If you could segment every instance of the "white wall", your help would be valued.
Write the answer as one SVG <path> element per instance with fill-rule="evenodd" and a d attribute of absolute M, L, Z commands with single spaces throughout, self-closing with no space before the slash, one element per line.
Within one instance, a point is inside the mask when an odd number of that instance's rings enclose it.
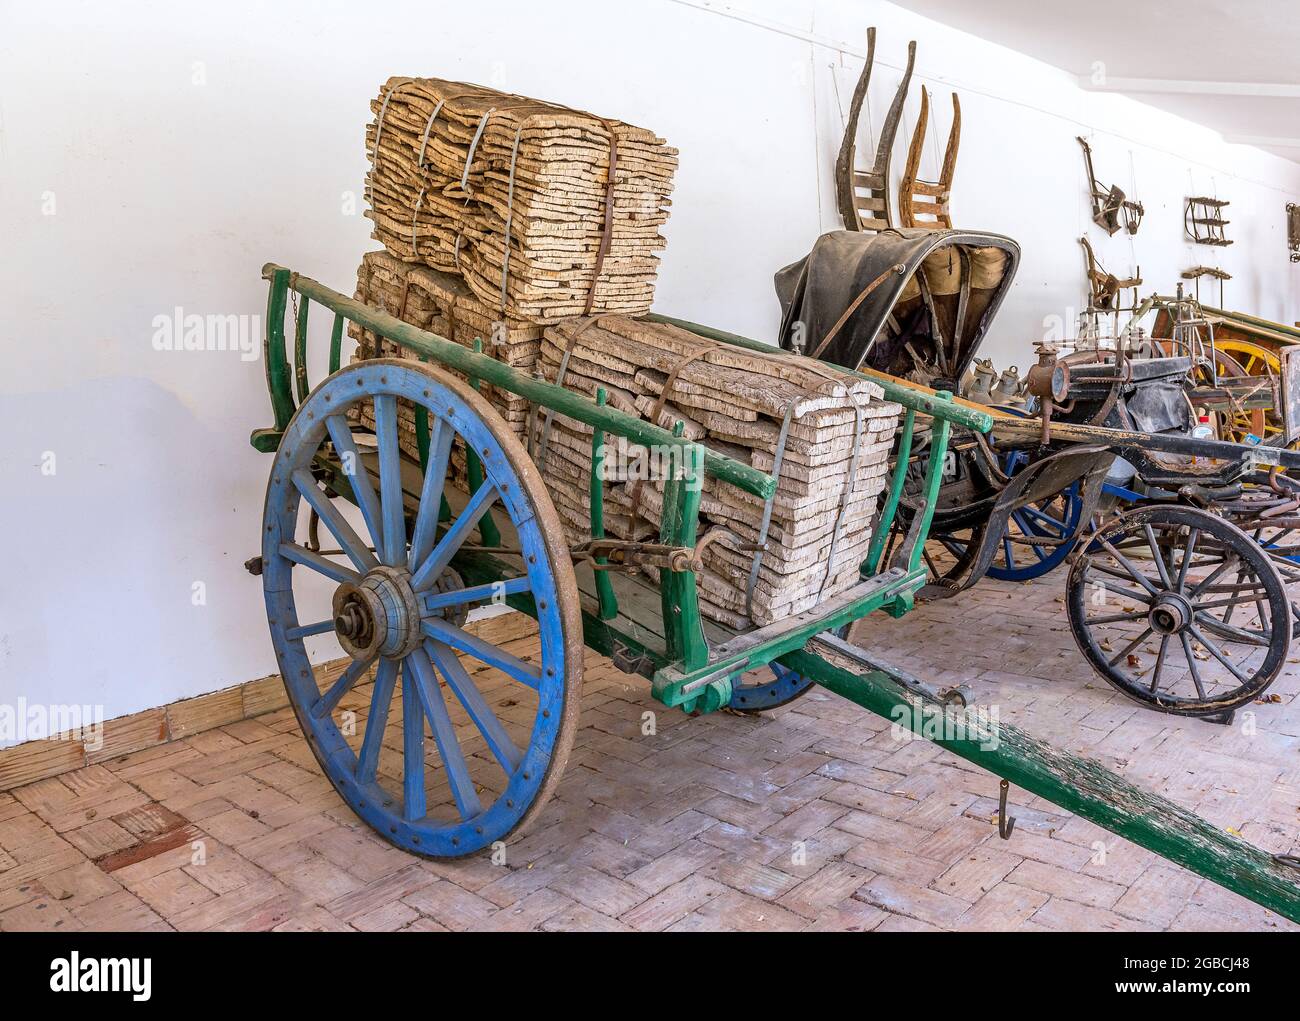
<path fill-rule="evenodd" d="M 271 673 L 275 666 L 263 619 L 260 584 L 240 567 L 257 549 L 267 459 L 247 446 L 249 429 L 270 423 L 260 364 L 229 352 L 157 352 L 151 343 L 158 314 L 262 314 L 261 264 L 274 259 L 349 291 L 369 227 L 344 195 L 361 193 L 368 100 L 391 73 L 426 74 L 492 84 L 652 126 L 683 151 L 657 305 L 659 310 L 769 338 L 778 320 L 770 275 L 837 224 L 831 170 L 859 58 L 817 41 L 843 40 L 860 53 L 867 23 L 880 27 L 871 115 L 880 123 L 910 38 L 920 41 L 917 81 L 936 86 L 941 136 L 947 131 L 947 86 L 961 90 L 965 120 L 953 207 L 959 224 L 1009 233 L 1025 247 L 1021 273 L 987 349 L 1004 363 L 1042 333 L 1044 318 L 1078 306 L 1083 289 L 1077 238 L 1090 224 L 1076 133 L 1091 133 L 1100 171 L 1146 202 L 1148 217 L 1134 243 L 1089 232 L 1116 273 L 1138 260 L 1149 282 L 1169 289 L 1178 269 L 1216 254 L 1181 241 L 1181 199 L 1192 188 L 1232 199 L 1228 305 L 1291 322 L 1300 312 L 1296 270 L 1286 260 L 1281 207 L 1300 196 L 1300 168 L 1117 96 L 1084 94 L 1062 73 L 881 3 L 816 0 L 705 6 L 671 0 L 456 5 L 398 0 L 390 3 L 24 4 L 0 4 L 0 280 L 5 369 L 0 374 L 0 524 L 7 575 L 0 587 L 0 706 L 18 699 L 100 704 L 109 718 Z M 895 157 L 900 168 L 920 93 L 915 84 Z M 923 174 L 934 174 L 934 145 L 927 143 Z M 193 605 L 194 583 L 206 586 L 206 605 Z"/>

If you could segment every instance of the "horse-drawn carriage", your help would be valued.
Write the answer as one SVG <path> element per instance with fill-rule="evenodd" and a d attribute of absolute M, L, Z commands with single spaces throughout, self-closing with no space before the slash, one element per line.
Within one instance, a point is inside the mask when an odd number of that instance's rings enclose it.
<path fill-rule="evenodd" d="M 1274 446 L 1225 442 L 1198 436 L 1193 400 L 1206 398 L 1204 388 L 1192 388 L 1199 350 L 1129 349 L 1126 336 L 1113 350 L 1094 348 L 1064 355 L 1044 344 L 1026 378 L 1029 407 L 985 408 L 995 419 L 988 434 L 959 429 L 945 449 L 905 460 L 902 508 L 892 535 L 900 541 L 910 517 L 923 509 L 932 513 L 929 595 L 952 595 L 990 573 L 1023 581 L 1071 560 L 1065 599 L 1071 627 L 1082 654 L 1106 680 L 1130 697 L 1161 711 L 1228 720 L 1235 709 L 1259 697 L 1284 665 L 1296 619 L 1284 582 L 1296 575 L 1290 533 L 1300 525 L 1300 489 L 1280 469 L 1300 467 L 1300 455 Z M 783 344 L 797 347 L 802 332 L 813 338 L 812 354 L 840 364 L 958 390 L 1014 273 L 1018 252 L 1013 242 L 994 234 L 903 229 L 872 235 L 844 232 L 823 237 L 809 257 L 777 275 L 784 311 Z M 931 501 L 919 482 L 934 456 L 946 460 L 938 495 Z M 1104 526 L 1093 532 L 1096 511 L 1107 509 Z"/>

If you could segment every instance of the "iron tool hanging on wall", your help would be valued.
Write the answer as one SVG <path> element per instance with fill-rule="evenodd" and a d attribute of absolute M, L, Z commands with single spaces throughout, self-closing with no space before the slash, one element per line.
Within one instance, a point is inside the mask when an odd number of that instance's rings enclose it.
<path fill-rule="evenodd" d="M 1090 144 L 1082 137 L 1076 136 L 1083 150 L 1085 167 L 1089 182 L 1091 201 L 1094 221 L 1112 236 L 1122 227 L 1130 234 L 1136 234 L 1144 214 L 1144 208 L 1141 202 L 1127 199 L 1125 192 L 1116 185 L 1107 188 L 1097 179 L 1093 166 Z"/>
<path fill-rule="evenodd" d="M 1290 262 L 1300 262 L 1300 206 L 1295 203 L 1288 203 L 1286 207 L 1288 230 L 1288 246 L 1290 254 Z"/>
<path fill-rule="evenodd" d="M 1225 247 L 1234 242 L 1226 237 L 1225 230 L 1230 221 L 1223 219 L 1222 211 L 1230 202 L 1205 196 L 1189 197 L 1185 200 L 1185 227 L 1188 237 L 1196 243 L 1214 246 Z"/>

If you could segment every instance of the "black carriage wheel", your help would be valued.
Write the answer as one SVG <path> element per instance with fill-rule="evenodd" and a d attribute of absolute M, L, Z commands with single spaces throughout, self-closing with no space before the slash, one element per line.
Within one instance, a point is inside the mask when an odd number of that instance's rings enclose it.
<path fill-rule="evenodd" d="M 1100 530 L 1073 563 L 1068 580 L 1068 612 L 1075 641 L 1092 666 L 1118 690 L 1149 707 L 1174 714 L 1202 716 L 1222 714 L 1252 701 L 1268 687 L 1285 662 L 1291 636 L 1291 607 L 1282 581 L 1270 557 L 1238 527 L 1208 512 L 1182 506 L 1161 505 L 1130 510 Z"/>

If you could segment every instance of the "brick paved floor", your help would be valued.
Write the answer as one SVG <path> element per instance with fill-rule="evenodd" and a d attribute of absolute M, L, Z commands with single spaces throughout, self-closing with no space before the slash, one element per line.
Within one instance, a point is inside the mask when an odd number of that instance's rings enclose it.
<path fill-rule="evenodd" d="M 451 863 L 426 862 L 389 847 L 355 819 L 322 778 L 288 709 L 0 794 L 0 929 L 778 929 L 1300 929 L 1226 891 L 1020 791 L 1012 797 L 1018 827 L 1007 842 L 995 834 L 997 780 L 925 741 L 897 741 L 886 722 L 821 690 L 760 719 L 721 713 L 693 720 L 655 704 L 643 682 L 588 654 L 581 730 L 558 794 L 529 835 L 510 847 L 504 866 L 483 857 Z M 971 683 L 979 699 L 1036 736 L 1090 755 L 1270 851 L 1296 851 L 1300 821 L 1300 652 L 1273 688 L 1283 701 L 1255 707 L 1230 728 L 1158 715 L 1125 701 L 1081 664 L 1065 625 L 1058 576 L 1026 586 L 988 582 L 954 600 L 925 606 L 900 622 L 884 618 L 860 624 L 855 638 L 926 678 Z M 483 625 L 524 652 L 532 641 L 528 623 L 511 614 Z M 642 735 L 645 712 L 656 712 L 657 733 Z"/>

